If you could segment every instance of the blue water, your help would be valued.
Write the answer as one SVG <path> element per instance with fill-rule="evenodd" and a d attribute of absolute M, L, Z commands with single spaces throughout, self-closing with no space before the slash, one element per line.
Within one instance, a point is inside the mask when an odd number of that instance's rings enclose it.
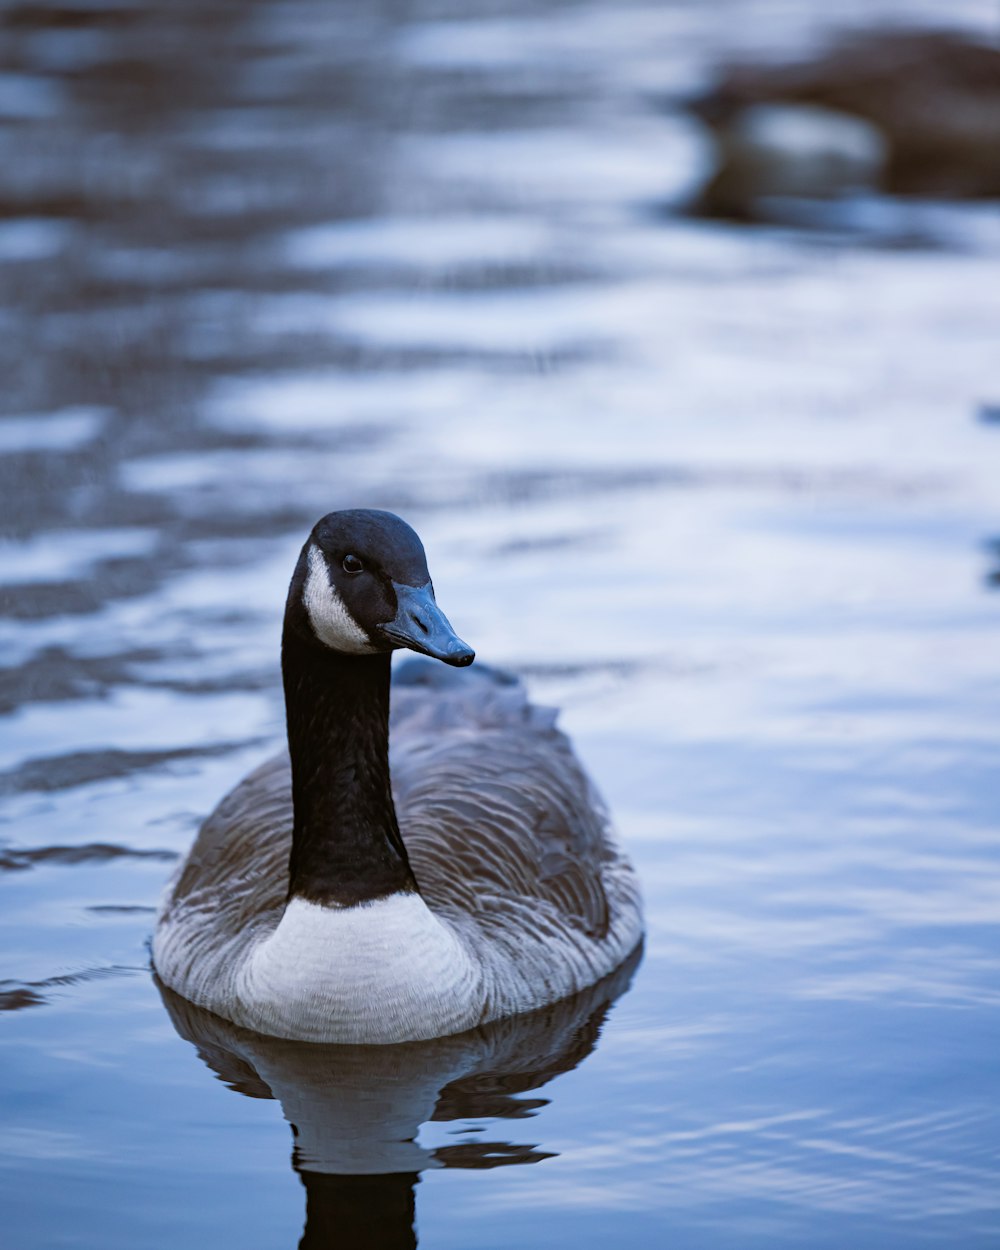
<path fill-rule="evenodd" d="M 705 224 L 674 213 L 708 164 L 706 142 L 675 104 L 731 53 L 794 52 L 824 35 L 830 15 L 812 3 L 455 5 L 178 1 L 163 6 L 11 7 L 0 55 L 0 488 L 3 506 L 0 708 L 0 1200 L 4 1247 L 296 1246 L 309 1208 L 308 1245 L 412 1245 L 410 1197 L 421 1247 L 991 1247 L 1000 1244 L 1000 828 L 997 821 L 1000 427 L 977 415 L 1000 398 L 1000 236 L 992 207 L 871 205 L 812 231 Z M 153 909 L 168 874 L 219 795 L 282 740 L 277 644 L 284 591 L 301 539 L 319 514 L 351 504 L 399 510 L 423 535 L 441 606 L 483 659 L 516 669 L 560 717 L 609 802 L 644 883 L 648 936 L 631 984 L 462 1050 L 432 1045 L 396 1055 L 284 1050 L 164 1006 L 147 961 Z M 837 21 L 935 19 L 938 5 L 885 0 L 838 6 Z M 968 2 L 952 18 L 983 33 L 996 21 L 993 4 Z"/>

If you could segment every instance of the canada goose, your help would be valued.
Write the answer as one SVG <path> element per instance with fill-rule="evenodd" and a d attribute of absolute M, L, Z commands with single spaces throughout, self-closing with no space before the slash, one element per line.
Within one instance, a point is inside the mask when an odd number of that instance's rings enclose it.
<path fill-rule="evenodd" d="M 303 547 L 292 578 L 283 621 L 282 658 L 289 750 L 245 777 L 208 818 L 161 904 L 153 946 L 154 967 L 167 987 L 226 1019 L 270 1036 L 319 1042 L 390 1043 L 443 1036 L 555 1002 L 599 980 L 625 960 L 641 939 L 640 903 L 634 872 L 611 838 L 606 812 L 549 712 L 532 707 L 515 679 L 484 667 L 463 674 L 415 660 L 396 674 L 389 779 L 390 652 L 403 646 L 462 669 L 475 658 L 437 607 L 421 541 L 406 523 L 386 511 L 354 510 L 331 513 L 317 523 Z"/>

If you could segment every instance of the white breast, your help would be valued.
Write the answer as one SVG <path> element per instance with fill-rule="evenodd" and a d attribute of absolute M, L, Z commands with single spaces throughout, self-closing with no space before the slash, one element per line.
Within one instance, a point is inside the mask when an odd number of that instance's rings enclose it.
<path fill-rule="evenodd" d="M 485 996 L 481 975 L 450 925 L 434 916 L 417 893 L 402 893 L 350 907 L 325 906 L 294 898 L 289 903 L 275 931 L 253 948 L 237 980 L 235 1009 L 229 1017 L 243 1025 L 274 1036 L 313 1041 L 386 1043 L 436 1037 L 474 1027 L 482 1018 Z"/>

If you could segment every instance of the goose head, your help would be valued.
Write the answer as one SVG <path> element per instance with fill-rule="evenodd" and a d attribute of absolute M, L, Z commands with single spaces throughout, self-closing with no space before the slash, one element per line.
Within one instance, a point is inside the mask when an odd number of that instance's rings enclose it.
<path fill-rule="evenodd" d="M 436 601 L 422 543 L 413 529 L 393 513 L 362 509 L 329 513 L 316 524 L 302 550 L 290 587 L 285 621 L 301 637 L 340 654 L 369 655 L 407 648 L 460 668 L 469 665 L 476 653 L 457 636 Z"/>

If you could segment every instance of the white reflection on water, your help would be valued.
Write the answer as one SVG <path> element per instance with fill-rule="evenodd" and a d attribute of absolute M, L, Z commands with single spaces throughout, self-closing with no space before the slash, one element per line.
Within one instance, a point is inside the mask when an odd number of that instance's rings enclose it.
<path fill-rule="evenodd" d="M 17 542 L 8 540 L 0 542 L 0 577 L 8 585 L 65 580 L 89 574 L 93 565 L 101 561 L 127 556 L 150 556 L 157 542 L 155 532 L 138 529 L 118 529 L 96 530 L 89 529 L 83 532 L 61 531 L 48 533 Z"/>
<path fill-rule="evenodd" d="M 74 450 L 89 443 L 99 434 L 107 413 L 99 408 L 84 406 L 74 407 L 56 412 L 6 416 L 0 424 L 0 455 L 13 452 Z M 19 256 L 24 257 L 23 239 L 17 245 Z"/>
<path fill-rule="evenodd" d="M 369 219 L 312 227 L 286 235 L 284 242 L 290 262 L 308 269 L 402 265 L 406 270 L 451 270 L 464 266 L 479 271 L 490 264 L 509 263 L 537 264 L 550 254 L 557 232 L 535 220 L 518 221 L 512 216 L 485 217 L 476 215 L 428 218 Z"/>

